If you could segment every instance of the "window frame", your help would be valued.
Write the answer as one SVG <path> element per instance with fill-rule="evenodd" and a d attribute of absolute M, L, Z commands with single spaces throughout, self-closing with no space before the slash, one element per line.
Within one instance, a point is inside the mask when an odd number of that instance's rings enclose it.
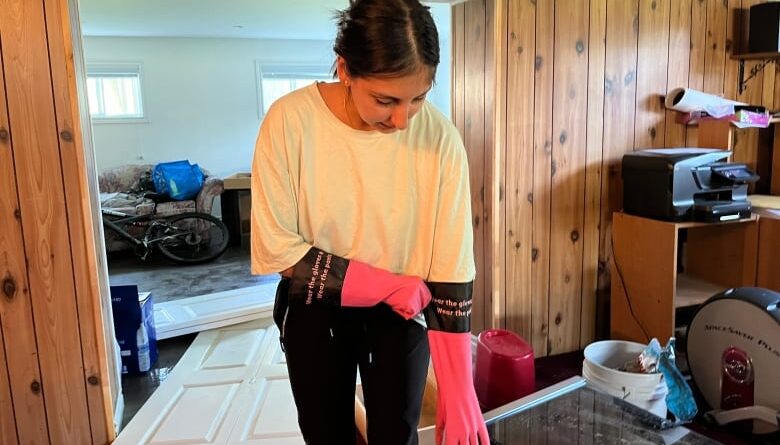
<path fill-rule="evenodd" d="M 328 64 L 322 63 L 293 64 L 277 63 L 270 63 L 257 60 L 255 64 L 257 103 L 257 108 L 258 118 L 262 120 L 265 114 L 264 107 L 263 80 L 268 78 L 287 79 L 296 79 L 329 80 L 333 79 L 332 67 Z"/>
<path fill-rule="evenodd" d="M 138 106 L 141 116 L 122 116 L 114 117 L 102 115 L 93 115 L 89 107 L 89 90 L 87 87 L 87 106 L 91 121 L 97 124 L 140 123 L 149 123 L 148 113 L 145 106 L 144 96 L 143 65 L 141 62 L 114 62 L 92 61 L 86 63 L 86 77 L 88 82 L 90 77 L 106 77 L 119 76 L 123 74 L 137 76 L 137 94 Z"/>

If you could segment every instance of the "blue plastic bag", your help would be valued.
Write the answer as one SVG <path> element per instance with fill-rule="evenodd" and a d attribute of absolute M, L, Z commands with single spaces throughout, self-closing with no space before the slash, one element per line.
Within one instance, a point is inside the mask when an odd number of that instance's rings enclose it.
<path fill-rule="evenodd" d="M 169 196 L 172 200 L 186 200 L 194 198 L 198 194 L 202 187 L 204 179 L 204 175 L 197 164 L 191 164 L 186 160 L 167 162 L 156 164 L 152 172 L 152 177 L 156 192 L 160 194 Z"/>
<path fill-rule="evenodd" d="M 663 375 L 667 385 L 668 389 L 666 400 L 668 411 L 672 413 L 678 421 L 685 422 L 691 421 L 697 414 L 698 408 L 692 391 L 684 377 L 678 369 L 675 362 L 675 339 L 673 336 L 661 352 L 659 357 L 658 368 Z"/>

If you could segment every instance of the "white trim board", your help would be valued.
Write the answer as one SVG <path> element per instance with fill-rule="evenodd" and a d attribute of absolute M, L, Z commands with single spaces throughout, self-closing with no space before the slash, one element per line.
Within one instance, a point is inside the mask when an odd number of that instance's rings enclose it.
<path fill-rule="evenodd" d="M 255 286 L 226 291 L 154 304 L 154 316 L 157 341 L 181 335 L 222 327 L 271 316 L 278 281 L 271 281 Z"/>
<path fill-rule="evenodd" d="M 124 427 L 123 422 L 125 407 L 124 396 L 122 391 L 119 391 L 118 393 L 116 405 L 114 411 L 114 427 L 115 433 L 120 433 L 123 427 Z"/>

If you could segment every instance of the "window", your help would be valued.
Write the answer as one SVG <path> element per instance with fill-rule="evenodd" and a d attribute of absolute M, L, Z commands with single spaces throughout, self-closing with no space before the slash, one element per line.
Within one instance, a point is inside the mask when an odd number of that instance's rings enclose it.
<path fill-rule="evenodd" d="M 329 67 L 325 65 L 283 65 L 279 66 L 263 65 L 257 62 L 256 67 L 258 83 L 258 93 L 259 113 L 261 118 L 267 112 L 271 104 L 284 95 L 294 90 L 310 84 L 317 81 L 327 81 L 333 78 Z"/>
<path fill-rule="evenodd" d="M 87 81 L 89 108 L 92 119 L 99 122 L 140 121 L 145 119 L 141 91 L 141 70 L 139 64 L 106 65 L 87 64 Z"/>

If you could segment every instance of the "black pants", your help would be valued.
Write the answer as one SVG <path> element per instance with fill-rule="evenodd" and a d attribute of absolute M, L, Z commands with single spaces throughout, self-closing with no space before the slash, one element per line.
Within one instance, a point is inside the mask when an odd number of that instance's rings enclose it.
<path fill-rule="evenodd" d="M 306 443 L 310 445 L 331 444 L 335 445 L 354 444 L 356 436 L 354 403 L 356 374 L 359 368 L 367 416 L 368 444 L 373 445 L 392 445 L 417 444 L 417 427 L 419 420 L 429 358 L 428 344 L 425 329 L 417 322 L 405 320 L 383 304 L 370 308 L 344 308 L 287 304 L 287 280 L 282 280 L 277 291 L 274 315 L 285 351 L 289 376 L 298 413 L 298 421 Z"/>

